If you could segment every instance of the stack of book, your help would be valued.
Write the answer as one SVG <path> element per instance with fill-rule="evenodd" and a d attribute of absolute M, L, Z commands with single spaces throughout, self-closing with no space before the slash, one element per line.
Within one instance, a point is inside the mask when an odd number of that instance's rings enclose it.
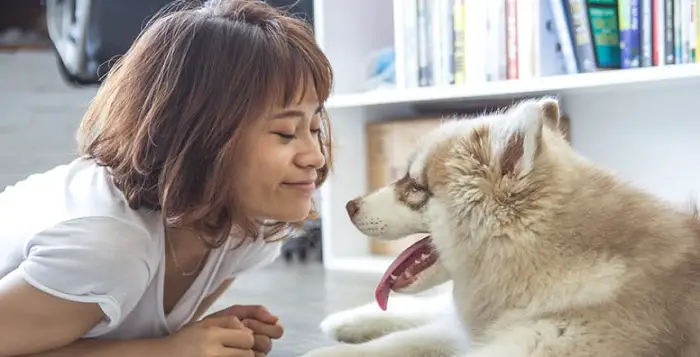
<path fill-rule="evenodd" d="M 404 88 L 455 85 L 463 85 L 488 81 L 524 79 L 608 70 L 695 63 L 700 61 L 696 53 L 700 41 L 699 0 L 394 0 L 394 14 L 397 87 Z"/>

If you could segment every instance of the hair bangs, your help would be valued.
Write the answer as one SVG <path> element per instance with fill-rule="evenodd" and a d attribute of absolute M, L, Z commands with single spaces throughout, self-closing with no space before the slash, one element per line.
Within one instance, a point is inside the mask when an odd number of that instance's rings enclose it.
<path fill-rule="evenodd" d="M 321 105 L 329 98 L 333 79 L 331 67 L 327 58 L 313 40 L 313 35 L 301 21 L 296 19 L 286 24 L 284 30 L 273 26 L 263 29 L 263 39 L 257 56 L 252 56 L 251 60 L 261 69 L 258 93 L 275 101 L 274 104 L 285 107 L 296 104 L 304 98 L 312 87 Z"/>

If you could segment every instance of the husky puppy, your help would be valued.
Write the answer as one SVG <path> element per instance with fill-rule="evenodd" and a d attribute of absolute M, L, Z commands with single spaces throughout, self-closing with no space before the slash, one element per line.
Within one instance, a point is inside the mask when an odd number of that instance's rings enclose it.
<path fill-rule="evenodd" d="M 700 224 L 695 211 L 676 208 L 599 168 L 575 152 L 558 129 L 559 103 L 551 97 L 522 101 L 502 111 L 468 119 L 448 121 L 422 139 L 410 161 L 405 177 L 390 185 L 348 202 L 347 212 L 354 225 L 366 235 L 392 241 L 414 233 L 430 234 L 401 254 L 380 281 L 376 296 L 379 307 L 365 306 L 329 316 L 321 327 L 339 341 L 348 342 L 312 351 L 306 357 L 598 357 L 700 357 Z M 396 306 L 385 311 L 390 293 L 416 293 L 446 282 L 452 284 L 451 295 L 429 299 L 391 300 Z"/>

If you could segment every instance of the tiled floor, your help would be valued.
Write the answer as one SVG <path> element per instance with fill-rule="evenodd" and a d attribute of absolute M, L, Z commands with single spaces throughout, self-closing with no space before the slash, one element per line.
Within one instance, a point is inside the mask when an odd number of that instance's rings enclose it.
<path fill-rule="evenodd" d="M 270 357 L 290 357 L 299 356 L 311 349 L 332 343 L 321 334 L 318 325 L 328 313 L 373 301 L 375 285 L 380 277 L 374 274 L 327 272 L 316 262 L 304 264 L 295 263 L 287 264 L 281 259 L 270 266 L 245 276 L 241 276 L 225 295 L 211 310 L 217 310 L 232 304 L 261 304 L 267 306 L 271 312 L 278 315 L 285 328 L 285 336 L 276 342 Z"/>

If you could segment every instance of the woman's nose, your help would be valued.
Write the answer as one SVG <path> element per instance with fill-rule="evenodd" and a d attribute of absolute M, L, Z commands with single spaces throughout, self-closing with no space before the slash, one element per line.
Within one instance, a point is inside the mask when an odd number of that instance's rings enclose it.
<path fill-rule="evenodd" d="M 303 167 L 311 167 L 315 169 L 319 169 L 323 167 L 326 163 L 326 158 L 324 156 L 317 138 L 313 138 L 315 139 L 309 141 L 304 150 L 301 154 L 297 156 L 297 162 L 298 166 Z"/>

